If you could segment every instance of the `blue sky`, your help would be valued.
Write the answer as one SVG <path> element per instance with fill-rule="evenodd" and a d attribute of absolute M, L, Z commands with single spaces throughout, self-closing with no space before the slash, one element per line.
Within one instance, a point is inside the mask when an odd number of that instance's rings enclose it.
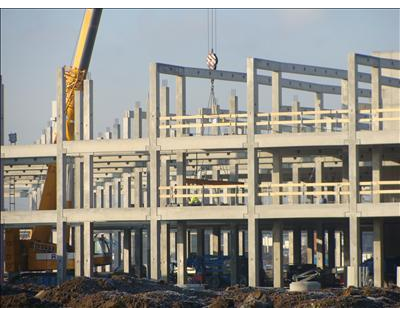
<path fill-rule="evenodd" d="M 219 9 L 217 15 L 219 69 L 245 72 L 246 57 L 250 56 L 281 61 L 345 68 L 349 51 L 370 54 L 374 51 L 387 51 L 400 50 L 400 11 L 396 9 L 388 10 L 345 9 L 317 10 Z M 148 64 L 154 61 L 194 67 L 206 67 L 205 58 L 207 51 L 207 9 L 191 10 L 153 9 L 147 10 L 125 9 L 108 9 L 103 11 L 90 68 L 91 76 L 94 81 L 95 135 L 113 123 L 115 118 L 121 118 L 124 110 L 131 108 L 136 100 L 145 105 L 148 88 Z M 5 132 L 17 131 L 20 143 L 31 143 L 38 138 L 51 115 L 51 102 L 56 96 L 56 67 L 71 64 L 84 10 L 80 9 L 65 9 L 45 10 L 41 9 L 19 10 L 1 9 L 1 72 L 5 86 Z M 194 113 L 198 107 L 207 106 L 209 90 L 209 82 L 205 80 L 188 80 L 188 111 Z M 245 106 L 245 90 L 243 85 L 217 83 L 216 92 L 219 103 L 225 108 L 231 88 L 236 88 L 241 108 Z M 263 103 L 268 109 L 268 88 L 262 91 Z M 172 99 L 174 86 L 173 77 L 168 77 L 170 83 Z M 299 97 L 302 103 L 310 102 L 310 96 Z M 290 103 L 291 94 L 284 96 L 284 103 Z"/>

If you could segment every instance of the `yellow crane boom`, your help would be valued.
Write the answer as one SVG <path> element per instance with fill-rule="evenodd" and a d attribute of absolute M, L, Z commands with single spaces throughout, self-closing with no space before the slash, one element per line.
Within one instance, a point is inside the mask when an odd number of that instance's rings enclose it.
<path fill-rule="evenodd" d="M 19 229 L 6 229 L 6 271 L 11 272 L 55 269 L 57 265 L 55 260 L 48 256 L 43 255 L 43 253 L 54 252 L 56 248 L 55 244 L 50 243 L 51 231 L 51 226 L 36 226 L 32 231 L 31 239 L 22 241 L 19 237 Z M 83 89 L 83 81 L 86 77 L 89 66 L 102 11 L 102 9 L 86 9 L 80 32 L 79 39 L 76 48 L 72 66 L 65 72 L 66 82 L 66 140 L 70 141 L 74 139 L 74 106 L 75 91 Z M 39 207 L 39 210 L 52 210 L 56 209 L 56 168 L 55 164 L 49 164 L 47 174 Z M 112 258 L 106 255 L 105 256 L 96 258 L 94 264 L 108 264 Z M 68 261 L 68 268 L 74 268 L 73 262 Z M 72 201 L 67 201 L 67 208 L 72 207 Z M 22 257 L 22 253 L 28 254 Z"/>
<path fill-rule="evenodd" d="M 72 66 L 66 72 L 66 117 L 67 115 L 66 124 L 66 140 L 74 140 L 74 100 L 75 90 L 82 90 L 83 81 L 87 74 L 98 28 L 101 16 L 102 9 L 87 9 L 84 16 Z"/>

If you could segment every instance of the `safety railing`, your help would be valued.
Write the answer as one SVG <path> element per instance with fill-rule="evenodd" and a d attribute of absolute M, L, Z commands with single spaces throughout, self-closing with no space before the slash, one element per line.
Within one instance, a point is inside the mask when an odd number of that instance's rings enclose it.
<path fill-rule="evenodd" d="M 358 119 L 359 124 L 360 123 L 369 124 L 370 129 L 372 129 L 373 123 L 387 122 L 391 121 L 395 121 L 400 122 L 400 107 L 396 107 L 398 108 L 390 108 L 374 109 L 370 109 L 360 110 L 359 113 L 362 117 Z M 380 128 L 378 124 L 377 129 L 378 131 Z"/>
<path fill-rule="evenodd" d="M 291 132 L 305 132 L 309 131 L 314 132 L 326 131 L 327 132 L 344 130 L 344 124 L 349 123 L 349 119 L 347 118 L 348 110 L 318 110 L 312 111 L 298 111 L 282 112 L 260 113 L 257 114 L 258 121 L 255 125 L 263 127 L 268 131 L 279 131 L 281 126 L 286 126 L 291 127 Z"/>
<path fill-rule="evenodd" d="M 340 197 L 349 195 L 349 182 L 330 182 L 310 183 L 304 182 L 294 183 L 292 182 L 276 184 L 269 182 L 263 182 L 259 185 L 260 191 L 258 194 L 259 197 L 278 198 L 284 197 L 288 198 L 287 204 L 291 202 L 291 198 L 293 203 L 314 203 L 316 199 L 320 198 L 319 203 L 342 203 L 345 201 Z M 281 200 L 279 204 L 284 203 Z"/>
<path fill-rule="evenodd" d="M 346 131 L 347 129 L 349 111 L 345 109 L 337 110 L 332 109 L 326 110 L 314 110 L 296 111 L 278 112 L 258 113 L 256 121 L 259 131 L 276 132 L 323 132 Z M 160 129 L 195 129 L 194 134 L 199 134 L 203 135 L 204 130 L 208 128 L 228 128 L 235 131 L 241 129 L 243 134 L 247 125 L 247 113 L 234 113 L 230 114 L 203 114 L 179 116 L 164 116 L 160 117 Z M 386 108 L 382 109 L 366 109 L 358 111 L 359 116 L 356 122 L 371 125 L 375 122 L 400 121 L 400 112 L 400 108 Z M 398 116 L 392 116 L 398 113 Z"/>
<path fill-rule="evenodd" d="M 374 195 L 379 195 L 379 202 L 400 202 L 400 180 L 392 180 L 390 181 L 374 181 L 376 182 L 368 181 L 364 181 L 360 182 L 360 189 L 359 193 L 362 199 L 369 198 L 371 202 L 374 199 L 370 198 Z"/>
<path fill-rule="evenodd" d="M 175 116 L 164 116 L 160 117 L 160 129 L 187 129 L 194 128 L 199 134 L 203 134 L 205 129 L 208 128 L 222 127 L 235 128 L 241 127 L 242 128 L 247 126 L 247 113 L 236 113 L 234 114 L 199 114 L 195 115 Z"/>
<path fill-rule="evenodd" d="M 258 185 L 259 188 L 258 197 L 262 198 L 262 204 L 304 204 L 347 203 L 349 194 L 349 182 L 325 182 L 315 183 L 301 182 L 297 183 L 291 182 L 277 184 L 269 182 L 263 182 Z M 161 186 L 159 187 L 161 199 L 167 199 L 169 205 L 179 204 L 179 200 L 185 200 L 190 206 L 190 199 L 197 198 L 199 205 L 221 205 L 226 204 L 233 205 L 244 204 L 248 195 L 247 190 L 247 183 L 242 184 L 216 185 L 183 185 Z M 400 202 L 400 181 L 363 181 L 359 183 L 359 195 L 363 197 L 375 194 L 382 196 L 392 197 L 390 199 L 382 199 L 383 202 L 395 200 Z M 367 202 L 365 199 L 360 202 Z"/>
<path fill-rule="evenodd" d="M 345 124 L 349 122 L 348 116 L 348 110 L 317 110 L 313 111 L 280 112 L 262 113 L 258 113 L 256 125 L 259 127 L 259 130 L 274 131 L 280 130 L 279 126 L 288 126 L 292 127 L 291 132 L 324 131 L 339 131 L 344 130 Z M 236 113 L 234 114 L 203 114 L 179 116 L 164 116 L 160 117 L 160 129 L 196 129 L 196 134 L 202 134 L 206 128 L 221 128 L 225 127 L 237 130 L 239 128 L 243 130 L 247 127 L 247 113 Z M 275 126 L 279 127 L 274 129 Z"/>
<path fill-rule="evenodd" d="M 159 187 L 160 193 L 160 199 L 166 199 L 169 205 L 180 204 L 180 201 L 186 200 L 185 204 L 206 205 L 214 204 L 218 205 L 225 204 L 235 205 L 240 204 L 244 204 L 244 201 L 240 202 L 240 199 L 247 197 L 247 184 L 209 185 L 211 184 L 203 185 L 192 184 L 194 185 L 183 185 L 161 186 Z M 198 201 L 198 203 L 193 203 L 193 201 Z"/>

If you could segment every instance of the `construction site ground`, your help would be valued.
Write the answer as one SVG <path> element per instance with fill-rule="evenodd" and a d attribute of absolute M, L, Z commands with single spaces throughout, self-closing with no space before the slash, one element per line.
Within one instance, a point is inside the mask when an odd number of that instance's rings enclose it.
<path fill-rule="evenodd" d="M 181 288 L 161 281 L 157 282 L 126 275 L 112 275 L 105 277 L 97 277 L 89 278 L 81 277 L 72 279 L 59 286 L 47 286 L 30 283 L 28 278 L 23 278 L 12 283 L 8 282 L 1 286 L 1 308 L 20 307 L 153 307 L 201 308 L 206 307 L 222 308 L 245 307 L 302 307 L 306 308 L 315 307 L 400 307 L 400 288 L 396 287 L 380 289 L 371 287 L 357 288 L 334 288 L 305 293 L 295 292 L 290 292 L 286 289 L 256 288 L 233 286 L 218 290 Z"/>

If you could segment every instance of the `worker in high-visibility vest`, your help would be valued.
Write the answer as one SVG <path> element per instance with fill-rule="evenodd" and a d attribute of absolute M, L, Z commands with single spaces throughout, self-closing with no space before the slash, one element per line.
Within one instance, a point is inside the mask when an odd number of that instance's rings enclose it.
<path fill-rule="evenodd" d="M 189 201 L 189 205 L 192 206 L 197 206 L 201 205 L 201 202 L 197 196 L 194 196 L 190 198 Z"/>

